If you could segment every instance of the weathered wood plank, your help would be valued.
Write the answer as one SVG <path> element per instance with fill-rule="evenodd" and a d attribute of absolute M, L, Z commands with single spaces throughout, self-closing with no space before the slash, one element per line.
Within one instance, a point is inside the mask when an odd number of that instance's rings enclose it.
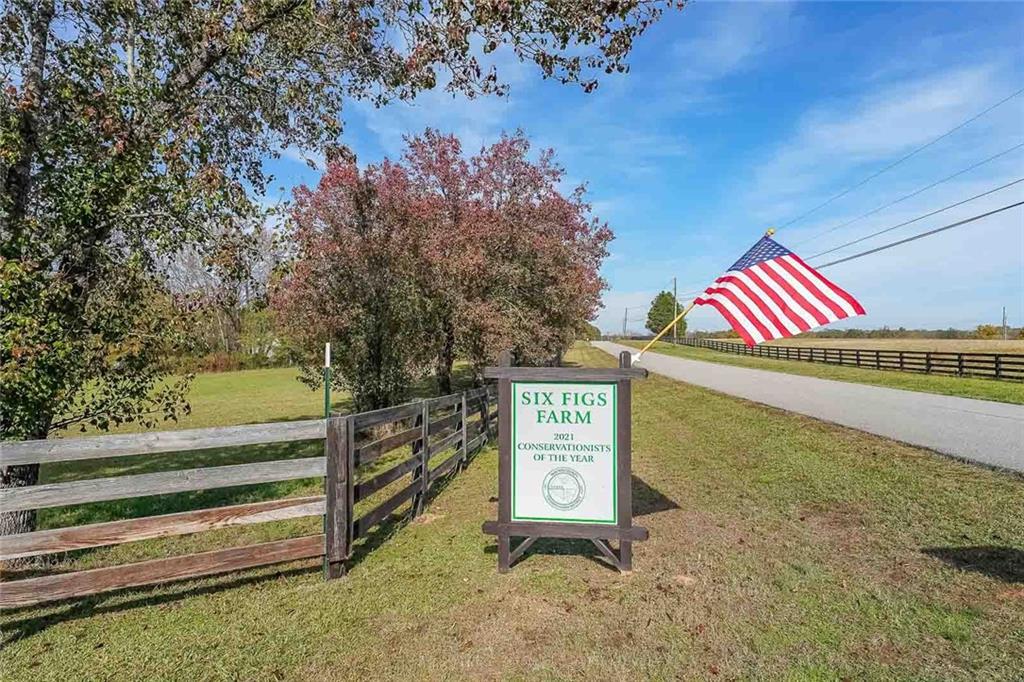
<path fill-rule="evenodd" d="M 420 414 L 421 406 L 420 402 L 414 402 L 392 407 L 355 414 L 355 428 L 360 429 L 414 417 Z"/>
<path fill-rule="evenodd" d="M 404 475 L 414 470 L 420 463 L 420 456 L 414 455 L 413 457 L 386 471 L 372 478 L 360 483 L 357 483 L 355 487 L 355 500 L 360 501 L 400 478 Z"/>
<path fill-rule="evenodd" d="M 487 394 L 488 388 L 486 387 L 479 387 L 481 388 L 472 389 L 465 392 L 467 400 L 476 400 L 481 398 Z"/>
<path fill-rule="evenodd" d="M 246 525 L 324 514 L 324 496 L 311 496 L 276 500 L 179 513 L 25 533 L 0 538 L 0 561 L 158 538 L 189 534 L 231 526 Z"/>
<path fill-rule="evenodd" d="M 617 413 L 615 417 L 617 424 L 617 486 L 618 494 L 617 507 L 618 526 L 625 534 L 632 528 L 632 485 L 631 470 L 632 416 L 631 381 L 627 379 L 617 382 Z M 617 555 L 608 550 L 615 565 L 622 571 L 632 571 L 632 542 L 627 538 L 621 538 Z M 622 351 L 619 356 L 620 368 L 627 368 L 631 366 L 633 356 L 627 351 Z M 592 538 L 593 542 L 602 550 L 607 547 L 602 539 Z"/>
<path fill-rule="evenodd" d="M 422 428 L 418 426 L 413 427 L 359 447 L 356 452 L 356 459 L 357 465 L 371 463 L 384 454 L 396 448 L 413 442 L 421 437 Z"/>
<path fill-rule="evenodd" d="M 461 457 L 457 454 L 450 457 L 442 463 L 430 471 L 428 485 L 428 487 L 432 485 L 436 479 L 439 479 L 449 472 L 461 461 Z"/>
<path fill-rule="evenodd" d="M 591 541 L 598 550 L 619 570 L 631 570 L 631 568 L 626 566 L 622 560 L 606 542 L 605 540 L 596 538 L 591 538 Z"/>
<path fill-rule="evenodd" d="M 512 451 L 511 438 L 512 392 L 511 380 L 507 377 L 499 380 L 498 385 L 497 415 L 499 435 L 499 483 L 498 524 L 507 524 L 511 522 L 511 502 L 512 478 L 511 455 Z M 498 535 L 498 569 L 500 573 L 508 572 L 511 566 L 510 555 L 511 550 L 509 535 Z M 508 369 L 511 365 L 511 353 L 506 350 L 499 355 L 499 366 L 503 369 Z"/>
<path fill-rule="evenodd" d="M 223 427 L 64 439 L 0 442 L 0 466 L 80 460 L 228 447 L 325 438 L 325 421 L 319 419 L 302 421 Z"/>
<path fill-rule="evenodd" d="M 470 439 L 467 445 L 469 452 L 473 452 L 484 442 L 484 438 L 482 436 L 478 436 Z"/>
<path fill-rule="evenodd" d="M 411 483 L 379 506 L 355 521 L 355 538 L 363 537 L 372 528 L 381 522 L 406 501 L 413 497 L 421 488 L 420 481 L 416 480 Z"/>
<path fill-rule="evenodd" d="M 516 562 L 536 541 L 539 537 L 527 537 L 512 551 L 510 552 L 509 559 L 510 565 Z"/>
<path fill-rule="evenodd" d="M 648 531 L 640 526 L 634 526 L 628 529 L 623 529 L 613 525 L 585 524 L 541 522 L 510 522 L 492 521 L 484 522 L 482 529 L 485 534 L 503 536 L 530 537 L 534 536 L 543 537 L 582 539 L 598 538 L 610 540 L 624 540 L 641 541 L 648 539 Z"/>
<path fill-rule="evenodd" d="M 449 435 L 436 443 L 429 446 L 429 452 L 428 459 L 441 452 L 454 446 L 462 437 L 462 431 L 458 430 Z"/>
<path fill-rule="evenodd" d="M 457 412 L 444 418 L 433 421 L 430 425 L 428 434 L 433 435 L 458 424 L 461 419 L 461 412 Z"/>
<path fill-rule="evenodd" d="M 349 469 L 348 444 L 352 417 L 334 417 L 328 421 L 325 445 L 326 476 L 325 485 L 325 494 L 326 500 L 324 526 L 326 535 L 325 552 L 325 572 L 328 579 L 340 578 L 345 572 L 344 560 L 348 557 L 350 545 L 347 531 L 351 513 L 351 507 L 348 503 L 347 489 L 353 472 Z"/>
<path fill-rule="evenodd" d="M 431 410 L 438 410 L 461 403 L 462 393 L 456 393 L 429 399 L 426 401 L 429 405 Z"/>
<path fill-rule="evenodd" d="M 487 367 L 484 371 L 484 377 L 491 379 L 509 379 L 515 381 L 615 381 L 628 378 L 639 379 L 646 378 L 648 374 L 646 369 L 634 367 L 628 368 L 575 368 L 553 367 Z"/>
<path fill-rule="evenodd" d="M 9 511 L 46 508 L 134 497 L 307 478 L 323 477 L 326 470 L 324 457 L 298 459 L 191 469 L 48 484 L 0 490 L 0 508 Z"/>
<path fill-rule="evenodd" d="M 469 438 L 468 429 L 468 422 L 469 408 L 464 396 L 460 406 L 461 420 L 461 432 L 460 447 L 461 451 L 460 455 L 463 463 L 467 462 L 468 458 L 468 442 Z"/>
<path fill-rule="evenodd" d="M 101 592 L 162 583 L 302 559 L 318 557 L 324 553 L 324 535 L 320 534 L 292 539 L 176 557 L 153 560 L 119 566 L 0 583 L 0 608 L 13 608 L 89 595 Z"/>

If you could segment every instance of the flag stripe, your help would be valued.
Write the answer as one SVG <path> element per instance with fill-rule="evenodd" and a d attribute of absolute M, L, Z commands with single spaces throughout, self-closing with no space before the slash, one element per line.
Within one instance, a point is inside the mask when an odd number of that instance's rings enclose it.
<path fill-rule="evenodd" d="M 717 309 L 719 313 L 723 315 L 732 328 L 737 332 L 748 346 L 756 345 L 754 340 L 746 330 L 723 304 L 717 300 L 698 298 L 696 301 L 698 305 L 710 305 Z"/>
<path fill-rule="evenodd" d="M 760 337 L 763 341 L 773 337 L 772 333 L 753 315 L 750 309 L 733 291 L 723 288 L 716 288 L 710 293 L 714 297 L 718 297 L 722 300 L 731 303 L 742 320 L 753 330 L 751 333 L 755 338 Z M 756 334 L 752 332 L 756 330 Z"/>
<path fill-rule="evenodd" d="M 754 301 L 737 285 L 721 277 L 716 282 L 717 287 L 712 287 L 708 291 L 728 292 L 731 300 L 741 302 L 744 308 L 752 313 L 756 319 L 752 320 L 757 325 L 759 330 L 766 339 L 777 338 L 783 334 Z"/>
<path fill-rule="evenodd" d="M 716 300 L 720 302 L 729 309 L 732 314 L 743 326 L 750 336 L 754 339 L 755 343 L 760 343 L 771 337 L 752 319 L 746 307 L 726 294 L 716 292 L 705 296 L 710 300 Z"/>
<path fill-rule="evenodd" d="M 798 272 L 837 307 L 833 310 L 842 318 L 856 315 L 854 308 L 836 292 L 834 287 L 807 266 L 791 256 L 787 256 L 783 259 L 789 266 Z"/>
<path fill-rule="evenodd" d="M 773 327 L 778 331 L 780 336 L 788 336 L 799 333 L 800 329 L 794 325 L 770 297 L 765 295 L 743 272 L 729 271 L 718 280 L 733 284 L 743 291 L 747 297 L 754 302 L 771 322 Z"/>
<path fill-rule="evenodd" d="M 808 329 L 826 324 L 828 320 L 812 309 L 792 287 L 780 276 L 773 270 L 763 263 L 755 266 L 759 275 L 783 297 L 792 313 L 801 317 L 808 325 Z"/>
<path fill-rule="evenodd" d="M 791 324 L 796 326 L 799 332 L 807 331 L 816 325 L 813 322 L 809 323 L 803 316 L 796 314 L 784 298 L 778 291 L 766 281 L 767 278 L 762 276 L 755 266 L 743 272 L 742 274 L 747 277 L 756 284 L 759 290 L 763 292 L 771 300 L 775 303 L 786 320 Z"/>
<path fill-rule="evenodd" d="M 823 305 L 834 318 L 833 321 L 846 317 L 847 313 L 837 304 L 825 295 L 813 281 L 809 279 L 797 268 L 791 263 L 783 257 L 775 260 L 774 264 L 785 271 L 804 287 L 806 292 L 805 296 L 821 308 Z"/>
<path fill-rule="evenodd" d="M 837 320 L 864 313 L 863 307 L 848 293 L 820 274 L 796 255 L 767 236 L 761 239 L 695 300 L 694 305 L 710 305 L 720 312 L 748 346 L 752 346 L 767 340 L 788 337 Z"/>
<path fill-rule="evenodd" d="M 806 311 L 811 313 L 823 325 L 838 319 L 830 309 L 815 299 L 813 295 L 793 276 L 775 261 L 769 261 L 763 264 L 767 270 L 771 271 L 777 275 L 780 281 L 784 282 L 791 294 L 795 293 L 794 297 Z"/>
<path fill-rule="evenodd" d="M 789 256 L 812 272 L 850 305 L 853 311 L 853 315 L 862 315 L 867 314 L 865 310 L 857 300 L 850 294 L 823 275 L 819 271 L 815 270 L 798 256 L 791 253 Z"/>

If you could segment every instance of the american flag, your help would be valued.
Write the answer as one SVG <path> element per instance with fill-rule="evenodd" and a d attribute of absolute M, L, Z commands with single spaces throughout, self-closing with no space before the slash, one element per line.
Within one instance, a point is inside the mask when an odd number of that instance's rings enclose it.
<path fill-rule="evenodd" d="M 823 276 L 797 256 L 776 242 L 768 235 L 760 240 L 695 300 L 694 305 L 710 305 L 717 309 L 749 347 L 768 340 L 792 336 L 841 319 L 865 313 L 864 308 L 848 293 Z"/>

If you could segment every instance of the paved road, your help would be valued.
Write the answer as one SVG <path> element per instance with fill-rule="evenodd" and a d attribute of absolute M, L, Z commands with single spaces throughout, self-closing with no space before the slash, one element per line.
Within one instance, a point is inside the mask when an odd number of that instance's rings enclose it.
<path fill-rule="evenodd" d="M 640 365 L 655 373 L 725 393 L 897 440 L 968 460 L 1024 472 L 1024 406 L 879 387 L 685 359 L 649 352 L 644 354 Z M 595 346 L 615 356 L 624 349 L 634 353 L 637 349 L 609 342 L 592 342 Z"/>

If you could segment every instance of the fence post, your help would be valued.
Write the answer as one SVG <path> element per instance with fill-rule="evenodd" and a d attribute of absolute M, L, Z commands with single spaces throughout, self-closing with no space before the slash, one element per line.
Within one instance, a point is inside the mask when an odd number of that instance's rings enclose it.
<path fill-rule="evenodd" d="M 997 354 L 994 357 L 995 379 L 1002 379 L 1002 372 L 1001 355 Z"/>
<path fill-rule="evenodd" d="M 925 351 L 925 373 L 928 374 L 931 372 L 931 355 L 932 355 L 930 351 Z"/>
<path fill-rule="evenodd" d="M 429 457 L 429 407 L 426 400 L 421 400 L 421 413 L 416 418 L 414 425 L 421 427 L 421 434 L 419 439 L 413 442 L 412 448 L 413 454 L 419 456 L 419 462 L 413 474 L 413 481 L 420 481 L 420 490 L 413 495 L 412 510 L 413 517 L 418 516 L 422 510 L 427 485 Z"/>
<path fill-rule="evenodd" d="M 465 468 L 468 462 L 468 441 L 467 436 L 468 432 L 467 421 L 467 395 L 465 391 L 462 392 L 461 407 L 461 468 Z"/>
<path fill-rule="evenodd" d="M 899 363 L 899 367 L 900 371 L 904 371 L 904 351 L 900 350 L 899 352 L 898 350 Z"/>
<path fill-rule="evenodd" d="M 964 370 L 963 353 L 957 353 L 957 372 L 958 376 L 964 376 Z"/>
<path fill-rule="evenodd" d="M 351 446 L 354 436 L 351 417 L 335 417 L 327 420 L 327 430 L 325 446 L 326 466 L 325 495 L 325 532 L 326 538 L 324 570 L 326 580 L 344 577 L 346 570 L 345 562 L 350 555 L 354 525 L 352 509 L 354 503 L 353 464 L 354 452 Z"/>
<path fill-rule="evenodd" d="M 856 348 L 855 353 L 855 358 L 856 366 L 859 367 L 861 366 L 861 357 L 860 350 Z"/>
<path fill-rule="evenodd" d="M 880 364 L 880 351 L 876 349 L 874 352 L 875 352 L 875 366 L 876 370 L 880 370 L 881 369 Z"/>
<path fill-rule="evenodd" d="M 489 415 L 490 411 L 489 406 L 489 388 L 485 382 L 484 386 L 484 390 L 481 402 L 481 419 L 480 426 L 483 437 L 482 444 L 489 442 L 490 438 L 490 430 Z"/>

